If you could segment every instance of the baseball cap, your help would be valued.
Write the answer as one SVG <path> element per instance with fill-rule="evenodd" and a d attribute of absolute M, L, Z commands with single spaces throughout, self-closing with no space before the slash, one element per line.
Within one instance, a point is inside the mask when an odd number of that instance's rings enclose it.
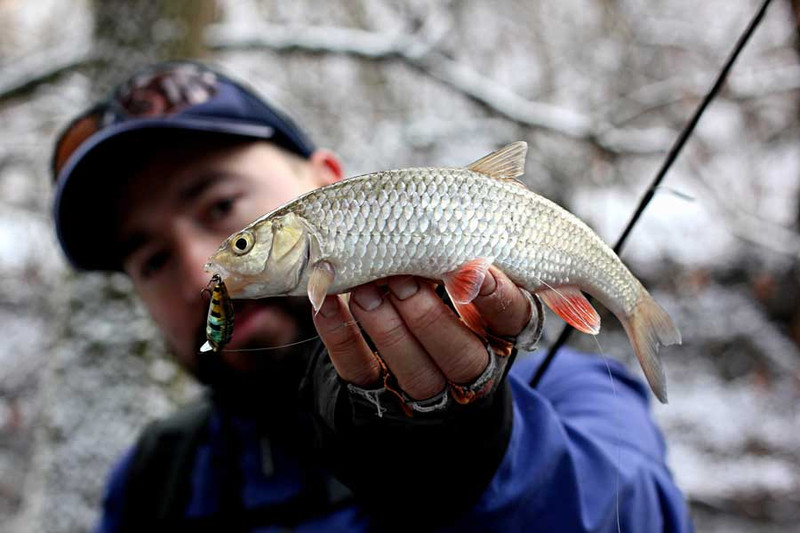
<path fill-rule="evenodd" d="M 124 168 L 141 159 L 147 151 L 170 145 L 171 140 L 189 136 L 237 136 L 242 138 L 263 139 L 305 158 L 309 157 L 315 148 L 312 142 L 288 116 L 243 85 L 200 63 L 187 61 L 156 64 L 135 74 L 112 91 L 108 97 L 75 118 L 58 137 L 52 156 L 51 169 L 56 188 L 53 210 L 58 240 L 69 262 L 78 270 L 122 270 L 120 259 L 110 245 L 114 199 L 129 174 Z"/>

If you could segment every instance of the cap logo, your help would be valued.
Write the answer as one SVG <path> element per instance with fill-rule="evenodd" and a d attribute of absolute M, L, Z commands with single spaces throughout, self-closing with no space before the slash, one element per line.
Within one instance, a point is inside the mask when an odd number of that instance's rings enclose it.
<path fill-rule="evenodd" d="M 216 75 L 211 71 L 203 70 L 192 64 L 181 64 L 167 71 L 146 72 L 132 78 L 118 89 L 115 102 L 130 116 L 142 118 L 163 116 L 175 113 L 192 106 L 201 104 L 211 99 L 217 93 L 218 81 Z"/>

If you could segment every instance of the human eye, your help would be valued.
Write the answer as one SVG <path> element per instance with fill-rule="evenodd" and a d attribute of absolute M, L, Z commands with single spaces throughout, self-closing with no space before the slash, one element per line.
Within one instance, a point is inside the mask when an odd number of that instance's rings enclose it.
<path fill-rule="evenodd" d="M 169 255 L 166 251 L 160 250 L 149 254 L 144 258 L 139 267 L 138 272 L 140 279 L 144 280 L 148 280 L 157 275 L 168 261 Z"/>
<path fill-rule="evenodd" d="M 210 221 L 215 222 L 223 220 L 233 211 L 237 198 L 233 196 L 227 196 L 215 200 L 210 206 L 207 211 L 207 216 Z"/>

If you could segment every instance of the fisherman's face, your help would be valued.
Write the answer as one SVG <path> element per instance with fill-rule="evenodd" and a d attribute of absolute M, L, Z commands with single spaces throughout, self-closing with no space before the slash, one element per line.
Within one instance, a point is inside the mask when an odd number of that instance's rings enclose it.
<path fill-rule="evenodd" d="M 210 144 L 159 151 L 139 168 L 121 195 L 120 218 L 118 236 L 125 250 L 123 264 L 145 306 L 160 327 L 179 361 L 188 369 L 195 371 L 197 350 L 204 341 L 208 297 L 201 294 L 211 278 L 202 267 L 224 239 L 262 215 L 304 193 L 337 180 L 341 177 L 339 164 L 330 152 L 317 150 L 308 161 L 261 141 L 217 148 Z M 306 300 L 275 299 L 235 301 L 235 325 L 233 337 L 226 349 L 255 348 L 283 345 L 295 341 L 309 321 L 310 309 Z M 246 371 L 254 365 L 255 357 L 268 357 L 270 353 L 222 352 L 223 359 L 236 370 Z"/>

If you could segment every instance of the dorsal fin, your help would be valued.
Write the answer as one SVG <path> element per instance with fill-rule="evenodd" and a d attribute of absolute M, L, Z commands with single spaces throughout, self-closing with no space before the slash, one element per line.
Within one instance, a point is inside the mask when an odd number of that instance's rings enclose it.
<path fill-rule="evenodd" d="M 527 143 L 523 141 L 519 141 L 508 145 L 470 164 L 467 168 L 472 171 L 484 174 L 495 179 L 506 180 L 513 180 L 524 173 L 525 160 L 527 149 Z"/>

